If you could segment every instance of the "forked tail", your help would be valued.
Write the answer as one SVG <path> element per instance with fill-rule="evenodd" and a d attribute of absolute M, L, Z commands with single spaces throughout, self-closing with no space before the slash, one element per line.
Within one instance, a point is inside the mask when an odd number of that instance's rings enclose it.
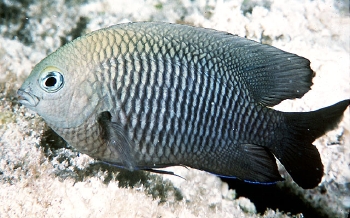
<path fill-rule="evenodd" d="M 310 112 L 291 112 L 283 113 L 285 116 L 285 125 L 280 133 L 278 142 L 270 148 L 272 152 L 283 165 L 296 183 L 303 188 L 307 189 L 316 187 L 322 179 L 323 173 L 323 165 L 321 161 L 320 155 L 316 147 L 312 144 L 315 139 L 323 135 L 328 131 L 333 129 L 341 120 L 343 113 L 350 103 L 349 99 L 318 110 Z"/>

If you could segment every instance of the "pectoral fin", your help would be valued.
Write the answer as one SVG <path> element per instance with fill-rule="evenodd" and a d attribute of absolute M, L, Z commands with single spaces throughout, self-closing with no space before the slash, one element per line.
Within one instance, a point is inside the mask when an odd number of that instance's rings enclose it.
<path fill-rule="evenodd" d="M 104 140 L 111 152 L 118 159 L 114 160 L 107 160 L 108 163 L 119 165 L 123 168 L 127 169 L 131 171 L 135 170 L 135 166 L 133 154 L 132 149 L 133 144 L 128 137 L 125 131 L 119 123 L 111 121 L 111 116 L 110 112 L 106 111 L 99 114 L 98 121 L 100 126 L 102 138 Z"/>

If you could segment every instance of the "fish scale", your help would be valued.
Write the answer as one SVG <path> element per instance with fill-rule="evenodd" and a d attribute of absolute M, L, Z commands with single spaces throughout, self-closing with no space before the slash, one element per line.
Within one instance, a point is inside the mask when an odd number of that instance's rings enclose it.
<path fill-rule="evenodd" d="M 281 112 L 269 108 L 284 100 L 302 97 L 310 88 L 314 74 L 307 59 L 284 51 L 224 32 L 181 25 L 153 22 L 141 22 L 116 25 L 96 31 L 81 37 L 62 47 L 36 65 L 31 74 L 18 91 L 21 103 L 41 115 L 53 130 L 77 150 L 111 165 L 131 170 L 152 170 L 168 166 L 184 165 L 227 177 L 234 177 L 245 181 L 267 184 L 282 180 L 276 164 L 276 158 L 281 162 L 297 184 L 304 188 L 312 188 L 318 185 L 323 175 L 323 166 L 317 148 L 311 144 L 314 140 L 336 126 L 349 104 L 349 99 L 313 112 Z M 155 172 L 170 173 L 157 169 Z"/>

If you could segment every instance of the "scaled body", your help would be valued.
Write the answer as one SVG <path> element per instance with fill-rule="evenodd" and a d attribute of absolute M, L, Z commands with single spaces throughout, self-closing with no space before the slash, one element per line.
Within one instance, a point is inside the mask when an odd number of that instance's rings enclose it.
<path fill-rule="evenodd" d="M 336 125 L 349 103 L 349 99 L 330 107 L 309 113 L 283 113 L 269 108 L 285 99 L 302 97 L 311 87 L 313 74 L 308 60 L 293 54 L 226 33 L 212 30 L 172 24 L 145 22 L 118 25 L 96 31 L 75 40 L 59 49 L 38 64 L 18 92 L 22 99 L 21 103 L 33 110 L 43 117 L 53 130 L 79 151 L 99 159 L 130 170 L 141 169 L 149 169 L 181 164 L 208 171 L 219 175 L 236 177 L 243 180 L 266 183 L 281 180 L 275 160 L 276 156 L 298 184 L 305 188 L 312 188 L 318 184 L 323 174 L 323 167 L 318 151 L 312 144 L 314 140 Z"/>

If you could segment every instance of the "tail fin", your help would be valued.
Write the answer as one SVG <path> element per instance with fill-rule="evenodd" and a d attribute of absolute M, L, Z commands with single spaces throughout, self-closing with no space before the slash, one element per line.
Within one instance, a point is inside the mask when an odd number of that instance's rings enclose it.
<path fill-rule="evenodd" d="M 271 150 L 284 166 L 297 184 L 303 188 L 307 189 L 316 187 L 322 179 L 323 173 L 323 165 L 321 161 L 320 155 L 316 147 L 312 144 L 315 139 L 321 136 L 331 129 L 335 128 L 342 118 L 343 113 L 350 103 L 350 100 L 344 100 L 328 107 L 320 109 L 316 111 L 308 112 L 292 112 L 284 113 L 285 117 L 285 127 L 281 133 L 281 139 L 276 146 L 272 146 Z"/>

